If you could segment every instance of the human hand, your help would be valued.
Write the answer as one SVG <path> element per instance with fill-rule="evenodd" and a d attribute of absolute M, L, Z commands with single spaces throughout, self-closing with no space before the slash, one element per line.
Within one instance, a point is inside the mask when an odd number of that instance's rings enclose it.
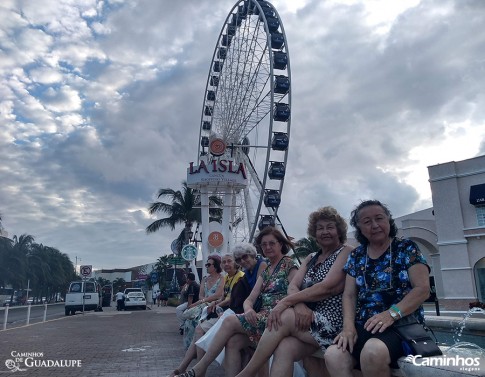
<path fill-rule="evenodd" d="M 354 326 L 354 328 L 352 329 L 343 329 L 335 338 L 333 342 L 333 343 L 337 345 L 337 348 L 341 349 L 343 353 L 344 352 L 348 349 L 348 350 L 351 354 L 353 350 L 353 347 L 355 344 L 357 340 L 357 333 Z"/>
<path fill-rule="evenodd" d="M 365 329 L 373 334 L 377 333 L 377 332 L 381 333 L 394 324 L 394 320 L 391 316 L 387 310 L 383 312 L 379 313 L 368 319 L 364 325 Z"/>
<path fill-rule="evenodd" d="M 295 311 L 295 327 L 300 331 L 307 331 L 310 327 L 313 320 L 313 312 L 308 306 L 303 303 L 298 303 L 300 304 L 295 305 L 294 309 Z"/>
<path fill-rule="evenodd" d="M 244 314 L 244 316 L 248 323 L 252 325 L 252 326 L 256 326 L 257 322 L 257 314 L 252 307 L 251 309 L 246 310 Z"/>
<path fill-rule="evenodd" d="M 268 317 L 266 326 L 270 332 L 273 328 L 278 331 L 278 327 L 282 325 L 281 316 L 282 312 L 288 308 L 289 307 L 280 301 L 274 308 L 272 308 Z"/>

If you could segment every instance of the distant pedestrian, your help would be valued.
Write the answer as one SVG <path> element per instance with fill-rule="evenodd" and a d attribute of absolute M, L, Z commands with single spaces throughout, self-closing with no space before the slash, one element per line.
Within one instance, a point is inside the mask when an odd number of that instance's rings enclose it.
<path fill-rule="evenodd" d="M 183 327 L 186 320 L 182 318 L 182 314 L 186 308 L 199 300 L 199 296 L 200 286 L 195 280 L 195 273 L 187 273 L 187 280 L 186 284 L 182 287 L 181 294 L 181 298 L 179 306 L 177 306 L 176 311 L 176 315 L 179 322 L 179 331 L 182 336 L 183 334 Z"/>
<path fill-rule="evenodd" d="M 160 293 L 159 289 L 158 291 L 154 289 L 152 292 L 152 297 L 153 305 L 156 305 L 157 304 L 157 300 Z"/>
<path fill-rule="evenodd" d="M 124 306 L 125 296 L 121 289 L 121 287 L 118 292 L 115 296 L 116 297 L 117 305 L 117 311 L 120 311 L 124 309 Z"/>
<path fill-rule="evenodd" d="M 159 302 L 161 306 L 167 306 L 168 302 L 169 294 L 168 296 L 168 291 L 165 287 L 161 292 L 159 290 Z"/>

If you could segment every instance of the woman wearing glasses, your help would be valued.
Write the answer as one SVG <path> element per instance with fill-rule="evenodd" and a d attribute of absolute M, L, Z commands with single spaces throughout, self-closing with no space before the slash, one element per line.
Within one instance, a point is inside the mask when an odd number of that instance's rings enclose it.
<path fill-rule="evenodd" d="M 334 340 L 335 345 L 328 348 L 325 354 L 325 360 L 328 370 L 332 376 L 340 376 L 351 377 L 353 368 L 360 368 L 364 377 L 391 376 L 391 368 L 397 368 L 397 359 L 404 355 L 400 337 L 391 329 L 394 322 L 402 317 L 413 314 L 422 323 L 424 319 L 422 304 L 429 297 L 429 268 L 417 245 L 412 240 L 396 238 L 397 228 L 388 207 L 376 200 L 369 200 L 361 203 L 352 211 L 350 224 L 355 228 L 355 238 L 362 244 L 352 251 L 344 268 L 347 274 L 342 301 L 343 305 L 344 321 L 343 330 Z"/>
<path fill-rule="evenodd" d="M 242 292 L 245 296 L 237 300 L 238 293 L 232 290 L 238 283 L 240 279 L 244 277 L 244 273 L 240 271 L 233 254 L 228 253 L 222 256 L 222 266 L 227 275 L 224 278 L 223 293 L 218 299 L 211 302 L 207 308 L 208 317 L 204 321 L 196 319 L 197 324 L 193 338 L 191 343 L 178 367 L 168 377 L 172 377 L 186 370 L 194 358 L 200 359 L 203 355 L 203 351 L 198 347 L 196 347 L 196 341 L 202 337 L 218 320 L 216 307 L 220 307 L 224 310 L 230 307 L 237 313 L 237 308 L 234 308 L 232 303 L 242 301 L 248 296 L 247 292 Z M 208 258 L 207 266 L 208 270 L 212 270 L 211 265 L 215 259 Z M 209 314 L 213 312 L 217 314 L 214 316 Z"/>
<path fill-rule="evenodd" d="M 257 254 L 256 248 L 252 244 L 248 243 L 240 243 L 233 248 L 233 251 L 236 263 L 242 267 L 245 274 L 245 277 L 251 289 L 256 285 L 257 277 L 261 275 L 262 271 L 267 267 L 267 263 L 260 257 Z"/>
<path fill-rule="evenodd" d="M 316 240 L 320 248 L 319 252 L 309 255 L 304 261 L 300 269 L 288 287 L 288 295 L 273 308 L 267 322 L 267 328 L 259 343 L 254 356 L 246 367 L 238 376 L 252 376 L 273 353 L 273 361 L 271 367 L 271 376 L 284 377 L 293 375 L 293 362 L 303 359 L 309 376 L 325 376 L 323 360 L 310 357 L 320 349 L 324 350 L 332 344 L 333 340 L 342 328 L 342 306 L 341 301 L 345 280 L 343 268 L 352 248 L 345 245 L 347 229 L 347 224 L 333 207 L 324 207 L 310 213 L 307 234 Z"/>
<path fill-rule="evenodd" d="M 203 377 L 207 369 L 223 349 L 227 343 L 231 343 L 229 348 L 232 352 L 226 352 L 224 363 L 226 376 L 234 376 L 242 370 L 241 352 L 236 352 L 236 343 L 241 351 L 249 346 L 255 347 L 266 327 L 266 320 L 271 310 L 286 294 L 289 283 L 297 272 L 297 267 L 291 258 L 286 256 L 292 246 L 291 242 L 277 229 L 273 227 L 266 227 L 257 236 L 256 243 L 261 247 L 263 254 L 269 261 L 269 265 L 258 279 L 248 298 L 244 303 L 244 314 L 238 315 L 231 315 L 224 319 L 216 337 L 212 342 L 204 356 L 192 369 L 179 376 L 186 377 Z M 253 306 L 260 294 L 262 298 L 262 305 L 260 312 L 255 312 Z"/>
<path fill-rule="evenodd" d="M 210 255 L 205 265 L 208 275 L 203 278 L 201 282 L 201 287 L 199 296 L 199 300 L 188 306 L 187 309 L 198 306 L 202 304 L 208 304 L 219 299 L 223 295 L 224 283 L 223 285 L 224 278 L 221 273 L 222 272 L 221 263 L 221 258 L 217 255 Z M 195 329 L 198 324 L 198 318 L 193 319 L 186 319 L 184 325 L 184 345 L 187 350 L 192 344 Z"/>

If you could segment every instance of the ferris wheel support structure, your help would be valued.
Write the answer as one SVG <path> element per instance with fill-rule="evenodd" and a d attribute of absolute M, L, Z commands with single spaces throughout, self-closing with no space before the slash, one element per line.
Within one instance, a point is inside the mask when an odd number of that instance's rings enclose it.
<path fill-rule="evenodd" d="M 276 10 L 271 3 L 261 0 L 238 0 L 230 11 L 221 29 L 213 54 L 209 70 L 202 108 L 197 159 L 188 170 L 187 184 L 200 191 L 202 203 L 202 253 L 205 261 L 210 252 L 226 252 L 234 241 L 252 242 L 257 229 L 269 225 L 278 225 L 277 211 L 280 205 L 287 163 L 291 118 L 291 73 L 288 46 L 282 22 Z M 209 224 L 209 195 L 217 195 L 222 199 L 223 207 L 222 223 L 218 229 L 224 240 L 220 246 L 215 246 L 213 226 Z"/>

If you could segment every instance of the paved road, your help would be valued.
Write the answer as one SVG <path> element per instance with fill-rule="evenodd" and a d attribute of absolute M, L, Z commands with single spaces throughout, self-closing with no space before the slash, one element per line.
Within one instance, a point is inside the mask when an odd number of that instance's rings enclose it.
<path fill-rule="evenodd" d="M 17 367 L 25 370 L 15 372 L 15 376 L 67 376 L 167 376 L 177 365 L 184 353 L 182 338 L 179 334 L 174 308 L 169 307 L 155 308 L 151 310 L 118 312 L 113 308 L 104 308 L 104 312 L 93 312 L 55 319 L 42 323 L 0 331 L 0 376 L 6 372 L 10 372 Z M 206 376 L 220 377 L 224 375 L 222 368 L 213 363 Z M 45 367 L 50 363 L 60 362 L 76 364 L 80 363 L 80 367 Z M 28 359 L 20 354 L 27 354 L 32 357 Z M 11 360 L 9 369 L 6 364 L 7 360 Z"/>

